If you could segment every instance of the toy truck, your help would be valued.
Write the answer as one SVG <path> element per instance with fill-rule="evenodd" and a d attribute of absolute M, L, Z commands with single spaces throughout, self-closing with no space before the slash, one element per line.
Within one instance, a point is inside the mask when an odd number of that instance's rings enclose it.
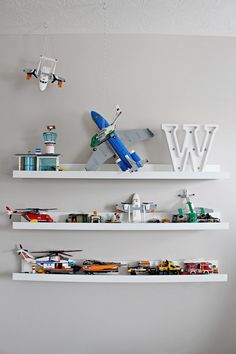
<path fill-rule="evenodd" d="M 174 262 L 173 261 L 165 260 L 166 261 L 162 261 L 157 265 L 156 272 L 157 274 L 162 275 L 171 275 L 175 274 L 175 275 L 184 273 L 183 272 L 183 268 L 181 266 Z"/>
<path fill-rule="evenodd" d="M 201 274 L 207 274 L 218 273 L 218 268 L 215 267 L 212 263 L 203 261 L 204 262 L 188 262 L 184 263 L 184 274 L 189 275 L 194 274 L 192 275 Z"/>
<path fill-rule="evenodd" d="M 143 260 L 142 261 L 138 261 L 136 265 L 134 266 L 129 265 L 128 268 L 128 273 L 132 275 L 143 274 L 147 274 L 151 275 L 156 274 L 156 267 L 151 267 L 150 262 L 151 261 L 147 261 Z"/>

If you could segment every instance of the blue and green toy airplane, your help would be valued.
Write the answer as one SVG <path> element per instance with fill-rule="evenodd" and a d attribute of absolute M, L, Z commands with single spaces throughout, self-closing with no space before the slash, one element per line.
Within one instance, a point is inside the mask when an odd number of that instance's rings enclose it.
<path fill-rule="evenodd" d="M 129 151 L 126 146 L 130 146 L 135 144 L 140 141 L 147 140 L 153 137 L 154 133 L 149 129 L 135 129 L 119 131 L 116 131 L 116 122 L 121 113 L 119 106 L 116 106 L 116 116 L 111 124 L 103 117 L 98 113 L 92 110 L 91 115 L 92 119 L 100 130 L 92 137 L 90 146 L 93 148 L 93 152 L 85 167 L 87 171 L 95 171 L 110 158 L 113 156 L 116 158 L 116 162 L 122 171 L 128 171 L 133 172 L 142 167 L 147 160 L 143 160 L 134 150 Z"/>

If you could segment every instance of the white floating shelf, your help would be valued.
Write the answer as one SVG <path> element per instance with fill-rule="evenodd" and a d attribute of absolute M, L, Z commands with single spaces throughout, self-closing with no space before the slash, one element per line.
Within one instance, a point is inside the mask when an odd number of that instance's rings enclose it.
<path fill-rule="evenodd" d="M 122 223 L 118 224 L 112 223 L 77 223 L 55 222 L 51 223 L 33 222 L 13 222 L 13 229 L 32 230 L 55 230 L 94 231 L 173 231 L 196 230 L 225 230 L 229 229 L 229 222 L 211 223 Z"/>
<path fill-rule="evenodd" d="M 18 273 L 13 273 L 12 278 L 13 280 L 24 281 L 33 281 L 56 282 L 69 282 L 92 283 L 182 283 L 205 282 L 227 282 L 228 278 L 228 274 L 195 275 L 138 275 L 134 276 L 130 275 L 115 275 L 111 274 L 101 275 L 81 275 L 59 274 L 40 274 Z"/>
<path fill-rule="evenodd" d="M 220 172 L 220 166 L 216 165 L 207 165 L 204 172 L 194 172 L 190 171 L 186 172 L 176 172 L 172 171 L 172 167 L 169 165 L 146 165 L 138 171 L 133 173 L 120 171 L 116 165 L 103 165 L 103 170 L 95 171 L 85 171 L 85 164 L 70 165 L 66 164 L 61 166 L 66 170 L 62 171 L 25 171 L 13 170 L 13 178 L 26 178 L 59 179 L 109 179 L 140 180 L 145 179 L 149 180 L 172 179 L 222 179 L 229 178 L 229 172 Z"/>

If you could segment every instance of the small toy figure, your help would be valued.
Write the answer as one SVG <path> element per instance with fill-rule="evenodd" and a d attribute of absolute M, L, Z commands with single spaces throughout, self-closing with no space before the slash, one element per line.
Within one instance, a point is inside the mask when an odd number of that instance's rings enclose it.
<path fill-rule="evenodd" d="M 102 221 L 102 217 L 98 215 L 98 212 L 97 211 L 93 211 L 93 215 L 92 213 L 89 218 L 90 223 L 101 223 Z"/>
<path fill-rule="evenodd" d="M 22 69 L 24 70 L 22 71 L 26 73 L 26 80 L 30 80 L 32 75 L 37 79 L 39 80 L 39 87 L 40 91 L 45 91 L 49 83 L 53 83 L 56 82 L 58 83 L 58 87 L 61 88 L 62 87 L 62 83 L 65 82 L 65 79 L 59 76 L 55 75 L 56 66 L 58 59 L 53 59 L 42 55 L 41 54 L 39 63 L 37 69 Z"/>
<path fill-rule="evenodd" d="M 121 265 L 121 263 L 109 262 L 103 262 L 96 260 L 86 260 L 85 262 L 84 260 L 82 267 L 82 271 L 87 274 L 102 273 L 118 272 Z"/>
<path fill-rule="evenodd" d="M 13 210 L 7 206 L 6 205 L 6 210 L 9 215 L 10 220 L 11 219 L 13 214 L 16 215 L 21 215 L 26 221 L 33 222 L 54 222 L 54 221 L 51 217 L 51 216 L 43 212 L 45 211 L 54 210 L 58 210 L 55 208 L 48 209 L 34 208 L 30 208 Z"/>
<path fill-rule="evenodd" d="M 75 223 L 88 223 L 89 221 L 89 216 L 90 215 L 81 213 L 79 214 L 69 214 L 67 220 L 66 218 L 66 222 Z"/>
<path fill-rule="evenodd" d="M 155 203 L 151 202 L 141 202 L 139 195 L 137 193 L 133 193 L 131 203 L 126 202 L 122 202 L 122 203 L 116 205 L 116 208 L 118 212 L 128 213 L 128 222 L 146 222 L 146 213 L 152 213 L 156 210 L 157 206 Z M 131 220 L 131 216 L 132 214 L 132 218 Z"/>
<path fill-rule="evenodd" d="M 165 218 L 162 218 L 161 222 L 164 223 L 170 223 L 171 222 L 169 218 L 167 217 L 163 217 Z"/>
<path fill-rule="evenodd" d="M 91 146 L 94 150 L 86 165 L 85 169 L 88 171 L 95 171 L 110 158 L 114 156 L 117 164 L 122 171 L 128 171 L 132 172 L 136 171 L 144 165 L 145 161 L 133 150 L 130 152 L 125 145 L 129 146 L 141 141 L 150 139 L 155 135 L 148 129 L 137 129 L 116 131 L 116 122 L 121 113 L 119 106 L 117 106 L 115 118 L 111 124 L 97 112 L 92 111 L 91 114 L 92 119 L 100 130 L 92 137 Z"/>
<path fill-rule="evenodd" d="M 121 218 L 119 213 L 113 213 L 113 214 L 107 221 L 106 219 L 106 223 L 121 223 Z"/>

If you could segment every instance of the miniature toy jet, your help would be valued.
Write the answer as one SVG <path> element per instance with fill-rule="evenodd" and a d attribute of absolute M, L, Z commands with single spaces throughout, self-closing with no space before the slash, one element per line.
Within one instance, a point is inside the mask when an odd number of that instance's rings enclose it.
<path fill-rule="evenodd" d="M 17 249 L 17 254 L 22 257 L 22 272 L 45 273 L 61 274 L 61 273 L 65 274 L 69 274 L 78 272 L 81 268 L 75 261 L 71 259 L 71 255 L 66 252 L 79 252 L 83 250 L 63 250 L 41 251 L 34 251 L 30 252 L 22 247 L 21 243 Z M 31 253 L 43 254 L 43 255 L 34 257 Z"/>
<path fill-rule="evenodd" d="M 146 140 L 151 138 L 155 135 L 148 129 L 136 129 L 120 131 L 116 131 L 116 123 L 118 118 L 121 114 L 120 108 L 117 105 L 115 118 L 111 124 L 97 112 L 92 111 L 91 116 L 100 131 L 93 136 L 91 140 L 91 146 L 94 151 L 88 161 L 85 168 L 88 171 L 95 171 L 112 156 L 116 157 L 116 162 L 122 171 L 128 171 L 133 172 L 138 170 L 145 162 L 133 149 L 130 153 L 126 146 L 133 145 L 140 141 Z"/>
<path fill-rule="evenodd" d="M 194 223 L 197 222 L 199 217 L 203 217 L 207 215 L 210 217 L 209 213 L 213 212 L 213 209 L 207 209 L 203 207 L 194 207 L 193 202 L 192 202 L 190 197 L 194 196 L 196 194 L 188 194 L 187 189 L 184 189 L 182 194 L 177 195 L 180 197 L 186 200 L 187 209 L 180 208 L 178 209 L 178 213 L 179 214 L 175 213 L 173 214 L 177 214 L 173 216 L 173 222 L 181 222 L 181 218 L 183 222 L 184 220 L 185 222 L 184 218 L 185 214 L 187 217 L 186 222 Z"/>
<path fill-rule="evenodd" d="M 56 59 L 49 58 L 41 55 L 39 63 L 37 69 L 23 69 L 23 72 L 27 73 L 26 74 L 26 80 L 30 80 L 32 76 L 32 75 L 37 79 L 39 80 L 39 87 L 40 91 L 45 91 L 49 83 L 53 83 L 56 82 L 58 83 L 58 87 L 61 88 L 62 87 L 62 83 L 65 82 L 65 79 L 59 76 L 55 75 L 56 65 L 58 60 Z"/>
<path fill-rule="evenodd" d="M 6 210 L 9 215 L 10 220 L 11 219 L 13 214 L 17 215 L 21 215 L 24 219 L 30 222 L 54 222 L 54 221 L 49 215 L 45 213 L 40 213 L 42 212 L 52 210 L 56 210 L 56 208 L 49 209 L 31 208 L 21 209 L 13 210 L 7 206 L 6 205 Z"/>
<path fill-rule="evenodd" d="M 147 203 L 143 202 L 141 203 L 139 195 L 135 192 L 132 197 L 132 201 L 131 203 L 123 202 L 119 204 L 116 205 L 116 209 L 119 213 L 120 212 L 128 213 L 128 222 L 131 222 L 131 213 L 132 215 L 132 222 L 142 222 L 142 214 L 143 216 L 143 222 L 145 222 L 146 217 L 146 213 L 150 213 L 154 212 L 157 208 L 157 204 L 153 203 L 154 202 Z"/>

